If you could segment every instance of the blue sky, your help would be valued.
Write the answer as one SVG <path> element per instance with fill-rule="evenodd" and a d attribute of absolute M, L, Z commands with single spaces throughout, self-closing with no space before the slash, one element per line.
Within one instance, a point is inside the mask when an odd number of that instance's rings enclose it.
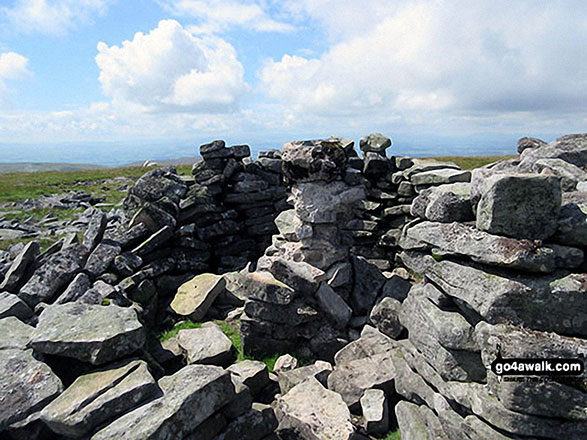
<path fill-rule="evenodd" d="M 281 146 L 287 140 L 336 134 L 358 139 L 369 132 L 381 131 L 393 138 L 392 154 L 492 154 L 514 152 L 516 139 L 527 134 L 550 140 L 562 134 L 587 131 L 587 1 L 430 0 L 426 1 L 346 0 L 0 0 L 0 161 L 50 161 L 118 164 L 136 160 L 194 155 L 198 144 L 217 138 L 250 145 L 255 149 Z"/>

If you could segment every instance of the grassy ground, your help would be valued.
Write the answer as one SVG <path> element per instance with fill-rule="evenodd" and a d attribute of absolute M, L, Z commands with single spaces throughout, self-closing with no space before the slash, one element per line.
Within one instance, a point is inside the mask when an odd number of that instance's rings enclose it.
<path fill-rule="evenodd" d="M 430 159 L 453 162 L 463 169 L 465 170 L 469 170 L 483 166 L 497 161 L 506 159 L 510 159 L 518 157 L 517 155 L 504 155 L 500 156 L 450 156 L 434 157 Z"/>

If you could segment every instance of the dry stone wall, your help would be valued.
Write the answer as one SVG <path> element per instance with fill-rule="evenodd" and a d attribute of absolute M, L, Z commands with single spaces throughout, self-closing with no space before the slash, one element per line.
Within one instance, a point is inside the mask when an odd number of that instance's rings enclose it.
<path fill-rule="evenodd" d="M 551 380 L 532 374 L 522 381 L 506 380 L 490 368 L 494 361 L 505 358 L 579 358 L 587 353 L 587 135 L 569 135 L 548 143 L 526 137 L 519 142 L 520 157 L 471 171 L 460 170 L 455 164 L 414 158 L 385 157 L 392 141 L 378 133 L 360 140 L 360 158 L 352 141 L 342 138 L 287 143 L 281 151 L 264 152 L 253 162 L 248 146 L 227 146 L 220 140 L 202 146 L 191 176 L 181 176 L 172 168 L 150 170 L 130 188 L 122 210 L 88 210 L 88 225 L 80 241 L 74 234 L 42 253 L 33 241 L 3 263 L 0 301 L 0 437 L 14 439 L 90 438 L 95 439 L 361 439 L 380 437 L 399 425 L 403 439 L 577 439 L 587 437 L 587 376 L 569 376 Z M 244 353 L 256 356 L 289 352 L 275 363 L 275 375 L 262 362 L 250 360 L 235 363 L 237 349 L 214 320 L 219 318 L 233 330 L 241 330 Z M 161 342 L 151 336 L 185 318 L 204 323 Z M 296 357 L 312 361 L 299 367 Z"/>

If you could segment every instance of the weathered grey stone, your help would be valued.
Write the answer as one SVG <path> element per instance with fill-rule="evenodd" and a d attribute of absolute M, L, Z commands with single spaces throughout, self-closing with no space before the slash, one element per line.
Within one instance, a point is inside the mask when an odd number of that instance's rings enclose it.
<path fill-rule="evenodd" d="M 402 304 L 397 300 L 389 297 L 385 297 L 373 308 L 369 317 L 370 322 L 382 333 L 391 338 L 397 338 L 402 331 L 403 327 L 400 321 L 400 316 Z"/>
<path fill-rule="evenodd" d="M 64 389 L 60 380 L 46 364 L 35 359 L 32 354 L 32 350 L 8 349 L 0 351 L 0 403 L 0 431 L 40 410 L 59 394 Z"/>
<path fill-rule="evenodd" d="M 82 243 L 86 248 L 89 252 L 92 252 L 102 239 L 108 222 L 106 214 L 100 211 L 96 211 L 91 218 L 82 240 Z"/>
<path fill-rule="evenodd" d="M 322 283 L 316 294 L 316 298 L 321 309 L 332 321 L 338 328 L 345 328 L 352 316 L 352 310 L 340 295 L 335 292 L 328 284 Z"/>
<path fill-rule="evenodd" d="M 178 334 L 178 343 L 187 353 L 187 360 L 188 364 L 211 364 L 223 366 L 229 365 L 234 355 L 234 348 L 230 340 L 215 323 L 203 327 L 194 329 L 180 330 Z"/>
<path fill-rule="evenodd" d="M 378 268 L 368 262 L 365 258 L 353 256 L 351 260 L 353 266 L 354 280 L 354 285 L 351 293 L 351 297 L 353 308 L 359 314 L 365 314 L 370 311 L 386 279 Z"/>
<path fill-rule="evenodd" d="M 252 360 L 245 360 L 229 366 L 227 370 L 236 375 L 240 378 L 244 385 L 248 386 L 253 395 L 257 395 L 264 387 L 268 385 L 270 381 L 267 367 L 263 362 Z"/>
<path fill-rule="evenodd" d="M 145 342 L 145 332 L 134 310 L 113 305 L 107 306 L 94 305 L 75 302 L 51 306 L 45 309 L 39 318 L 39 322 L 31 342 L 32 347 L 37 351 L 44 353 L 73 358 L 96 365 L 103 364 L 131 354 L 141 348 Z"/>
<path fill-rule="evenodd" d="M 583 336 L 587 336 L 587 298 L 584 293 L 585 274 L 569 274 L 557 272 L 550 275 L 538 276 L 514 276 L 501 272 L 489 273 L 473 265 L 461 264 L 449 261 L 435 262 L 431 257 L 425 274 L 448 295 L 463 300 L 486 320 L 491 323 L 510 322 L 523 325 L 533 329 Z M 543 311 L 549 309 L 549 314 Z"/>
<path fill-rule="evenodd" d="M 278 374 L 285 371 L 289 371 L 295 369 L 297 366 L 298 362 L 296 358 L 288 354 L 286 354 L 278 357 L 274 365 L 274 372 Z"/>
<path fill-rule="evenodd" d="M 531 170 L 534 172 L 544 174 L 551 174 L 559 178 L 561 183 L 561 187 L 563 191 L 574 191 L 576 188 L 579 182 L 587 180 L 587 173 L 580 168 L 561 159 L 540 159 L 533 163 Z"/>
<path fill-rule="evenodd" d="M 274 432 L 278 425 L 273 408 L 267 405 L 258 404 L 254 404 L 252 408 L 246 413 L 231 421 L 226 428 L 215 440 L 260 440 Z"/>
<path fill-rule="evenodd" d="M 377 389 L 368 389 L 363 394 L 360 400 L 364 422 L 364 426 L 368 434 L 383 434 L 388 433 L 389 425 L 388 402 L 384 391 Z"/>
<path fill-rule="evenodd" d="M 367 176 L 374 176 L 385 175 L 390 169 L 391 165 L 389 160 L 385 156 L 378 153 L 371 152 L 367 152 L 364 159 L 363 174 Z"/>
<path fill-rule="evenodd" d="M 519 167 L 522 171 L 527 172 L 536 161 L 540 159 L 561 159 L 578 167 L 583 169 L 587 164 L 587 134 L 572 134 L 563 136 L 545 146 L 537 148 L 529 149 L 524 150 L 521 155 L 521 160 Z"/>
<path fill-rule="evenodd" d="M 584 252 L 578 248 L 568 246 L 553 244 L 549 244 L 544 247 L 551 248 L 555 255 L 555 262 L 556 266 L 560 268 L 573 269 L 577 268 L 581 266 L 585 260 Z"/>
<path fill-rule="evenodd" d="M 346 405 L 337 393 L 327 390 L 315 378 L 309 378 L 295 387 L 288 393 L 276 401 L 275 412 L 279 423 L 277 434 L 282 438 L 300 438 L 312 440 L 349 440 L 354 432 L 350 413 Z"/>
<path fill-rule="evenodd" d="M 84 269 L 90 276 L 96 277 L 102 274 L 110 265 L 121 251 L 119 244 L 111 240 L 106 239 L 97 245 L 93 252 L 89 256 Z"/>
<path fill-rule="evenodd" d="M 34 328 L 24 323 L 14 316 L 11 316 L 0 319 L 0 334 L 2 337 L 0 340 L 0 350 L 7 349 L 25 349 L 33 334 Z"/>
<path fill-rule="evenodd" d="M 330 363 L 322 361 L 316 361 L 314 364 L 289 370 L 281 371 L 278 376 L 279 386 L 282 394 L 284 395 L 297 385 L 301 383 L 311 376 L 316 379 L 325 386 L 326 386 L 328 376 L 332 373 L 332 366 Z"/>
<path fill-rule="evenodd" d="M 421 172 L 411 175 L 411 184 L 420 186 L 425 185 L 436 185 L 460 182 L 470 182 L 471 178 L 471 172 L 448 168 L 444 169 L 439 169 Z"/>
<path fill-rule="evenodd" d="M 458 223 L 447 223 L 423 222 L 406 229 L 407 237 L 419 243 L 424 243 L 433 249 L 434 253 L 445 255 L 469 256 L 473 261 L 485 264 L 506 267 L 531 272 L 553 272 L 556 268 L 556 256 L 553 250 L 544 246 L 538 246 L 532 241 L 499 236 L 476 230 L 474 227 Z"/>
<path fill-rule="evenodd" d="M 429 171 L 449 168 L 459 170 L 460 168 L 456 164 L 452 162 L 448 162 L 440 161 L 432 159 L 426 159 L 412 158 L 413 165 L 403 171 L 403 176 L 408 179 L 415 174 Z"/>
<path fill-rule="evenodd" d="M 225 289 L 226 281 L 222 276 L 207 273 L 198 275 L 180 286 L 170 306 L 175 313 L 181 316 L 185 316 L 196 322 L 202 320 L 220 293 Z"/>
<path fill-rule="evenodd" d="M 226 416 L 229 420 L 238 417 L 246 412 L 250 409 L 253 402 L 253 397 L 250 388 L 244 384 L 240 377 L 231 373 L 230 377 L 235 389 L 235 395 L 231 401 L 221 409 L 221 413 Z"/>
<path fill-rule="evenodd" d="M 543 147 L 548 145 L 546 142 L 536 138 L 528 137 L 523 137 L 518 140 L 517 145 L 517 151 L 521 154 L 524 150 L 532 148 L 538 148 Z"/>
<path fill-rule="evenodd" d="M 360 338 L 348 344 L 338 352 L 336 354 L 334 358 L 336 366 L 342 365 L 350 362 L 356 360 L 374 356 L 378 354 L 385 353 L 395 347 L 394 342 L 387 336 L 375 329 L 362 333 Z"/>
<path fill-rule="evenodd" d="M 135 255 L 142 256 L 147 255 L 160 247 L 173 237 L 174 231 L 172 227 L 168 226 L 164 226 L 156 232 L 152 234 L 149 238 L 142 243 L 132 251 Z"/>
<path fill-rule="evenodd" d="M 326 280 L 326 276 L 325 272 L 305 262 L 297 262 L 278 257 L 269 258 L 271 263 L 269 270 L 274 277 L 296 291 L 306 295 L 311 295 L 315 293 L 319 285 L 322 281 Z"/>
<path fill-rule="evenodd" d="M 234 386 L 230 378 L 230 374 L 220 367 L 203 365 L 188 365 L 173 375 L 162 378 L 158 384 L 163 393 L 162 397 L 139 407 L 121 417 L 94 435 L 91 440 L 117 439 L 122 440 L 169 440 L 183 438 L 194 431 L 198 426 L 222 407 L 233 399 L 235 395 Z"/>
<path fill-rule="evenodd" d="M 389 297 L 397 300 L 401 302 L 406 298 L 412 286 L 412 284 L 406 279 L 400 276 L 394 274 L 386 280 L 383 286 L 381 294 L 383 298 Z"/>
<path fill-rule="evenodd" d="M 0 292 L 0 319 L 11 316 L 13 316 L 23 321 L 25 321 L 30 318 L 33 314 L 32 310 L 28 306 L 28 305 L 15 295 L 7 292 Z"/>
<path fill-rule="evenodd" d="M 75 245 L 51 255 L 32 275 L 32 276 L 20 290 L 19 297 L 25 301 L 29 306 L 34 307 L 39 303 L 50 301 L 57 291 L 71 281 L 76 274 L 80 271 L 82 267 L 88 252 L 87 248 L 82 245 Z"/>
<path fill-rule="evenodd" d="M 470 184 L 466 183 L 454 183 L 430 188 L 423 190 L 414 200 L 411 207 L 411 214 L 415 216 L 433 221 L 446 223 L 454 221 L 462 222 L 474 219 L 470 196 Z"/>
<path fill-rule="evenodd" d="M 535 239 L 547 239 L 556 232 L 561 203 L 561 193 L 560 182 L 555 177 L 539 175 L 505 174 L 497 174 L 491 177 L 491 181 L 479 200 L 477 207 L 477 228 L 492 233 L 516 238 Z"/>
<path fill-rule="evenodd" d="M 295 184 L 291 190 L 291 197 L 297 217 L 305 222 L 312 223 L 336 223 L 349 217 L 352 209 L 356 205 L 365 198 L 365 193 L 363 188 L 359 186 L 352 187 L 341 181 L 336 181 L 326 185 L 320 183 L 312 182 Z"/>
<path fill-rule="evenodd" d="M 78 438 L 88 435 L 97 427 L 136 407 L 150 397 L 154 397 L 158 390 L 157 384 L 149 372 L 145 361 L 135 360 L 120 366 L 113 366 L 108 369 L 95 372 L 78 377 L 64 392 L 43 409 L 41 416 L 44 422 L 56 433 L 70 437 Z"/>
<path fill-rule="evenodd" d="M 359 147 L 364 154 L 369 152 L 373 152 L 385 156 L 385 152 L 387 148 L 391 147 L 392 144 L 391 139 L 385 136 L 380 133 L 374 133 L 367 136 L 361 139 Z"/>
<path fill-rule="evenodd" d="M 40 250 L 38 242 L 34 241 L 26 244 L 22 250 L 14 260 L 5 275 L 4 279 L 0 285 L 0 290 L 15 291 L 24 280 L 27 271 L 34 260 L 39 254 L 39 250 Z"/>
<path fill-rule="evenodd" d="M 437 416 L 427 406 L 419 406 L 411 402 L 403 401 L 397 404 L 395 408 L 395 412 L 400 430 L 402 440 L 447 440 L 451 439 L 445 433 Z"/>
<path fill-rule="evenodd" d="M 566 245 L 583 247 L 587 246 L 587 193 L 583 203 L 569 203 L 562 205 L 558 221 L 558 228 L 551 240 L 557 243 Z"/>
<path fill-rule="evenodd" d="M 78 273 L 65 290 L 56 300 L 53 304 L 62 304 L 75 301 L 82 297 L 86 291 L 90 289 L 92 285 L 91 281 L 88 275 L 84 273 Z"/>
<path fill-rule="evenodd" d="M 247 274 L 241 279 L 243 289 L 248 292 L 247 296 L 249 298 L 273 304 L 286 305 L 292 302 L 297 295 L 295 291 L 285 284 L 275 279 L 271 273 L 262 271 L 259 271 Z"/>
<path fill-rule="evenodd" d="M 333 265 L 326 273 L 328 281 L 328 285 L 334 289 L 347 285 L 351 283 L 353 278 L 353 272 L 352 265 L 347 262 L 344 262 Z"/>
<path fill-rule="evenodd" d="M 359 401 L 365 390 L 372 388 L 377 388 L 389 392 L 393 392 L 393 382 L 395 375 L 395 371 L 390 353 L 387 352 L 352 361 L 342 364 L 337 364 L 335 369 L 328 377 L 328 388 L 340 394 L 344 402 L 353 410 L 358 408 Z"/>
<path fill-rule="evenodd" d="M 281 212 L 274 220 L 275 224 L 278 229 L 280 234 L 288 241 L 299 241 L 297 234 L 297 230 L 302 226 L 302 222 L 295 214 L 295 209 L 290 209 Z"/>
<path fill-rule="evenodd" d="M 282 152 L 283 168 L 284 176 L 291 181 L 295 182 L 314 181 L 320 180 L 329 181 L 341 177 L 342 171 L 346 168 L 347 156 L 342 143 L 334 139 L 332 140 L 300 141 L 286 143 L 283 147 Z"/>

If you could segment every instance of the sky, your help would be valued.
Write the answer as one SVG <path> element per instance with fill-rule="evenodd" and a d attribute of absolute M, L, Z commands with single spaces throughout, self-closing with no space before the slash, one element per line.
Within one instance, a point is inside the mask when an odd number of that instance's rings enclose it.
<path fill-rule="evenodd" d="M 248 143 L 255 150 L 281 147 L 285 141 L 341 135 L 357 140 L 368 133 L 381 132 L 394 140 L 389 154 L 437 155 L 514 153 L 517 138 L 529 135 L 549 141 L 563 134 L 587 131 L 587 3 L 583 0 L 419 0 L 0 0 L 0 162 L 39 161 L 120 164 L 139 160 L 194 156 L 198 145 L 219 138 L 231 143 Z"/>

